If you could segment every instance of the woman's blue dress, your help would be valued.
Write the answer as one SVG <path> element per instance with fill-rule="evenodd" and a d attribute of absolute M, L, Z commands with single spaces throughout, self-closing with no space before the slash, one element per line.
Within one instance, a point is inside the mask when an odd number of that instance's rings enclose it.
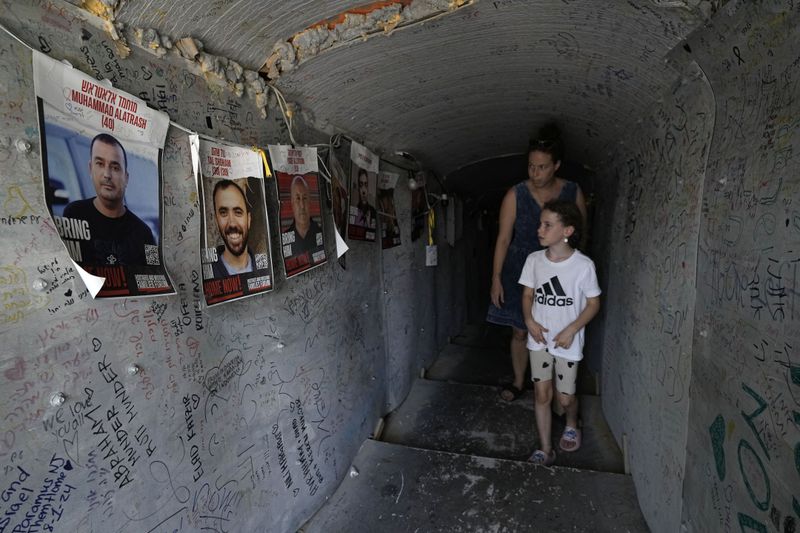
<path fill-rule="evenodd" d="M 540 221 L 541 209 L 531 194 L 525 182 L 521 182 L 515 186 L 516 206 L 516 215 L 513 231 L 513 236 L 506 255 L 501 275 L 501 281 L 504 293 L 504 302 L 501 309 L 490 303 L 486 320 L 494 324 L 511 326 L 523 330 L 527 329 L 523 318 L 521 306 L 522 287 L 518 282 L 524 264 L 529 254 L 542 248 L 539 244 L 537 232 Z M 577 195 L 577 183 L 566 181 L 557 199 L 561 200 L 575 202 Z"/>

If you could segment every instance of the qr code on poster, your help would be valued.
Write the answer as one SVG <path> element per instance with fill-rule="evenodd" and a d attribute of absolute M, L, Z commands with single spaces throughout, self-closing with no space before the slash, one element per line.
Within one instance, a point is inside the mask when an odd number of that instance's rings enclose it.
<path fill-rule="evenodd" d="M 268 255 L 264 253 L 253 254 L 255 257 L 256 269 L 260 270 L 261 269 L 269 269 Z"/>
<path fill-rule="evenodd" d="M 159 257 L 159 253 L 158 246 L 156 245 L 145 244 L 144 246 L 147 265 L 160 265 Z"/>

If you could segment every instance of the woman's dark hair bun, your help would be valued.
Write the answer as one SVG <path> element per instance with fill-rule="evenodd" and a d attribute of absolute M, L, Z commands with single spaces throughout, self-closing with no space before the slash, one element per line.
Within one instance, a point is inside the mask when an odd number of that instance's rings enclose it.
<path fill-rule="evenodd" d="M 549 121 L 539 128 L 538 132 L 536 137 L 529 142 L 528 154 L 538 151 L 551 155 L 554 162 L 558 162 L 563 160 L 564 152 L 564 147 L 561 138 L 561 132 L 557 124 L 553 121 Z"/>

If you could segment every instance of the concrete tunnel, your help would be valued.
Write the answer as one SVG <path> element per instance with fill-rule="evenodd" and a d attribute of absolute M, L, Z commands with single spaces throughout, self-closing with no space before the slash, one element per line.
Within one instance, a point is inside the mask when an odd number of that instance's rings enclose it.
<path fill-rule="evenodd" d="M 793 0 L 612 0 L 406 0 L 374 2 L 324 1 L 0 0 L 0 174 L 2 178 L 2 406 L 0 531 L 296 531 L 325 504 L 349 475 L 351 463 L 383 417 L 402 404 L 418 375 L 466 324 L 481 324 L 485 311 L 493 218 L 501 193 L 525 175 L 520 158 L 538 127 L 555 120 L 566 144 L 564 176 L 578 181 L 591 200 L 591 248 L 603 292 L 601 314 L 590 326 L 586 365 L 600 384 L 603 413 L 627 460 L 638 506 L 652 532 L 797 531 L 800 518 L 800 314 L 797 283 L 800 260 L 800 100 L 800 4 Z M 170 118 L 161 158 L 161 253 L 176 294 L 94 300 L 74 269 L 47 207 L 32 55 L 39 52 L 139 99 Z M 353 140 L 380 157 L 380 168 L 400 175 L 394 192 L 402 244 L 384 251 L 378 243 L 347 240 L 348 252 L 338 261 L 330 205 L 320 198 L 327 263 L 288 280 L 281 266 L 278 193 L 266 178 L 266 200 L 275 269 L 273 291 L 219 306 L 205 306 L 201 286 L 201 217 L 189 137 L 192 132 L 242 146 L 313 145 L 346 163 Z M 427 234 L 413 241 L 410 178 L 423 170 L 434 211 L 438 266 L 425 267 Z M 55 77 L 44 85 L 62 89 Z M 71 106 L 65 116 L 84 115 Z"/>

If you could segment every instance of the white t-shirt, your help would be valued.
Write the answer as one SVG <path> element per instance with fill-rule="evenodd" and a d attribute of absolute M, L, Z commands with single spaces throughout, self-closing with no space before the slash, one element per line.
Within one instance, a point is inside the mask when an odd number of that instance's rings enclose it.
<path fill-rule="evenodd" d="M 527 258 L 521 273 L 519 283 L 534 290 L 533 319 L 549 331 L 544 333 L 546 344 L 537 343 L 529 333 L 526 347 L 530 350 L 548 350 L 552 355 L 579 362 L 583 356 L 582 351 L 584 343 L 584 327 L 576 334 L 569 349 L 556 348 L 552 339 L 577 318 L 586 305 L 586 298 L 595 297 L 601 294 L 596 275 L 593 261 L 577 250 L 566 260 L 559 262 L 553 262 L 547 258 L 545 249 L 530 254 Z"/>

